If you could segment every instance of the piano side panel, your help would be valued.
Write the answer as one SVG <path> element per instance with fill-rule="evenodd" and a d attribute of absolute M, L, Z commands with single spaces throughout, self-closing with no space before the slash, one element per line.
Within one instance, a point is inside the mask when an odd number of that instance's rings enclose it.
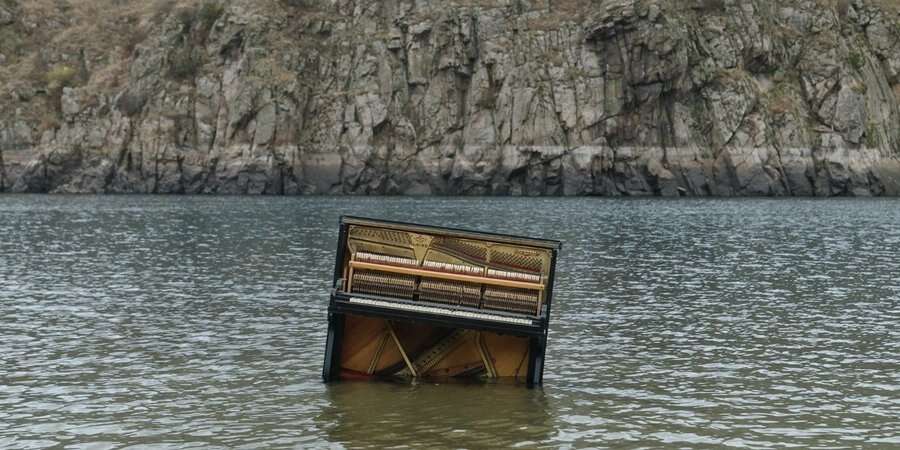
<path fill-rule="evenodd" d="M 324 381 L 328 382 L 338 378 L 340 370 L 340 358 L 342 343 L 341 341 L 344 333 L 344 315 L 340 314 L 333 314 L 329 312 L 328 328 L 326 339 L 326 345 L 322 375 Z"/>

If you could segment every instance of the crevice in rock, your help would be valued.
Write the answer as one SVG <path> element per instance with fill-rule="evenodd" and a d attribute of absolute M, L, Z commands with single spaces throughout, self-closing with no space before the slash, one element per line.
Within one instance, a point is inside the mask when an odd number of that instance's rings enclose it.
<path fill-rule="evenodd" d="M 0 193 L 6 192 L 6 173 L 4 160 L 3 155 L 3 149 L 0 145 Z"/>

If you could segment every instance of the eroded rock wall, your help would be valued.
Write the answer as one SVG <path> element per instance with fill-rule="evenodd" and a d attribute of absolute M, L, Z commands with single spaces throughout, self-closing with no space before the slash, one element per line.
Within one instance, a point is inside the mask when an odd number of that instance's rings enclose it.
<path fill-rule="evenodd" d="M 0 54 L 0 62 L 76 70 L 67 80 L 5 84 L 0 107 L 0 191 L 279 194 L 685 195 L 899 195 L 900 183 L 900 15 L 889 3 L 861 0 L 643 0 L 267 1 L 236 0 L 223 3 L 170 5 L 153 19 L 133 18 L 148 31 L 130 48 L 110 42 L 111 57 L 98 48 L 11 55 Z M 25 2 L 0 1 L 0 29 L 24 38 L 37 33 Z"/>

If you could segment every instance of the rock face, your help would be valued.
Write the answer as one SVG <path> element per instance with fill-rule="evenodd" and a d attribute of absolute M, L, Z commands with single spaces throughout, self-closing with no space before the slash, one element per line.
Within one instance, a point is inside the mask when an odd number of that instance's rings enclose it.
<path fill-rule="evenodd" d="M 136 192 L 145 193 L 604 195 L 728 196 L 741 195 L 900 195 L 900 16 L 891 2 L 875 0 L 280 0 L 238 0 L 222 3 L 187 3 L 117 18 L 141 37 L 136 42 L 64 43 L 31 52 L 27 43 L 40 37 L 40 12 L 0 0 L 0 36 L 19 36 L 17 48 L 0 47 L 6 66 L 46 71 L 47 76 L 25 83 L 0 70 L 0 192 Z"/>

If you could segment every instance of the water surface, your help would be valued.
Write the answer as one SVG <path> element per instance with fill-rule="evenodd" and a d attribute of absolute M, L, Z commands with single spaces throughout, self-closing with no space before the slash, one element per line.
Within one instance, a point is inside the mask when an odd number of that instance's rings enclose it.
<path fill-rule="evenodd" d="M 900 200 L 665 200 L 466 198 L 333 198 L 0 196 L 0 448 L 75 448 L 470 447 L 702 446 L 835 448 L 900 446 Z M 355 383 L 321 384 L 319 377 L 323 356 L 327 294 L 340 213 L 563 239 L 543 390 L 491 385 Z"/>

